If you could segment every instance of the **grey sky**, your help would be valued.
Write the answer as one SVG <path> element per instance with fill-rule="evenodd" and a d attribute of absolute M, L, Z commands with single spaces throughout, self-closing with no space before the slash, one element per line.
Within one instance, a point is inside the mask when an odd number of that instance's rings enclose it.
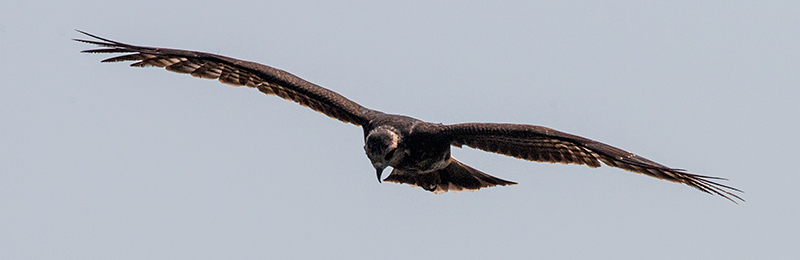
<path fill-rule="evenodd" d="M 10 0 L 0 10 L 0 259 L 340 259 L 485 258 L 530 259 L 788 259 L 800 257 L 797 241 L 800 230 L 800 180 L 796 166 L 800 127 L 800 3 L 792 1 L 777 2 L 713 1 L 696 4 L 625 2 L 589 2 L 529 3 L 404 1 L 402 5 L 373 2 L 167 1 L 108 2 L 104 1 L 38 2 Z M 361 130 L 281 99 L 254 91 L 155 69 L 128 68 L 127 64 L 99 64 L 107 55 L 79 54 L 90 46 L 69 40 L 80 36 L 73 28 L 132 44 L 199 50 L 255 61 L 282 69 L 333 90 L 368 107 L 436 122 L 506 122 L 542 125 L 605 142 L 669 166 L 731 179 L 725 183 L 744 190 L 747 202 L 737 205 L 691 188 L 615 169 L 533 163 L 469 149 L 454 149 L 454 156 L 473 167 L 520 185 L 438 196 L 409 186 L 377 182 L 364 150 Z"/>

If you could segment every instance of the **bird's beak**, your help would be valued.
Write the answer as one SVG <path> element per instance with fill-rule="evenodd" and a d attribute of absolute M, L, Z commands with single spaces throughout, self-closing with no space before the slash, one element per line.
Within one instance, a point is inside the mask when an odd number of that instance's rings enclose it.
<path fill-rule="evenodd" d="M 380 184 L 382 182 L 381 178 L 383 170 L 386 168 L 384 167 L 376 167 L 377 178 Z"/>

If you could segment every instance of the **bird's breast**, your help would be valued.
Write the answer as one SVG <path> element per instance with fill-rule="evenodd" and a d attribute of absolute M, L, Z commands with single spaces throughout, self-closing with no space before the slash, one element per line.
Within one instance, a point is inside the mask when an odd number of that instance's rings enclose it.
<path fill-rule="evenodd" d="M 449 144 L 450 143 L 432 140 L 419 140 L 412 137 L 405 139 L 401 146 L 406 155 L 392 167 L 405 171 L 426 172 L 443 169 L 450 163 L 450 148 Z"/>

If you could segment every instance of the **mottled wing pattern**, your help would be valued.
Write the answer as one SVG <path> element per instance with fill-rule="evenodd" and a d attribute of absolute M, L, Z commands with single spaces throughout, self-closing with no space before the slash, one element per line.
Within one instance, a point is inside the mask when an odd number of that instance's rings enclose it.
<path fill-rule="evenodd" d="M 255 88 L 268 95 L 273 95 L 290 100 L 344 122 L 359 125 L 367 124 L 369 115 L 376 112 L 361 106 L 337 93 L 314 84 L 284 71 L 260 64 L 208 53 L 172 49 L 136 46 L 105 39 L 79 30 L 83 34 L 101 41 L 74 39 L 77 41 L 97 45 L 104 48 L 82 51 L 86 53 L 133 53 L 102 60 L 107 62 L 136 61 L 130 66 L 139 67 L 145 67 L 150 66 L 161 67 L 173 72 L 190 74 L 196 77 L 208 79 L 217 79 L 223 83 L 235 86 L 244 86 Z"/>
<path fill-rule="evenodd" d="M 713 193 L 735 202 L 733 198 L 745 201 L 731 191 L 743 192 L 735 188 L 712 181 L 725 179 L 721 178 L 692 174 L 680 169 L 670 168 L 637 155 L 609 145 L 585 138 L 545 127 L 519 124 L 469 123 L 441 126 L 441 134 L 450 138 L 452 145 L 460 147 L 464 145 L 478 149 L 532 161 L 584 165 L 591 167 L 599 167 L 601 162 L 607 165 L 665 180 L 686 184 L 708 193 Z"/>
<path fill-rule="evenodd" d="M 518 183 L 497 178 L 489 175 L 462 163 L 454 158 L 452 158 L 450 164 L 443 169 L 425 173 L 415 172 L 410 172 L 394 169 L 391 173 L 384 181 L 412 185 L 438 194 L 448 192 L 459 192 L 463 190 L 476 191 L 482 188 L 497 186 L 514 185 Z"/>

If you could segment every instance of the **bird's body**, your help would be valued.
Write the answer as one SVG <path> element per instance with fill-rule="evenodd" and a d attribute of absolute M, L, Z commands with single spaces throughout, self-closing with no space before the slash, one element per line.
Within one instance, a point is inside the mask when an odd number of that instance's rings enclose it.
<path fill-rule="evenodd" d="M 364 133 L 364 149 L 374 168 L 380 182 L 382 170 L 390 166 L 394 169 L 384 181 L 409 184 L 437 193 L 450 191 L 475 190 L 486 187 L 512 185 L 516 183 L 496 178 L 471 167 L 451 157 L 451 147 L 468 146 L 474 148 L 532 161 L 586 165 L 590 167 L 598 167 L 603 163 L 607 165 L 665 180 L 689 185 L 705 192 L 717 194 L 735 202 L 733 198 L 743 200 L 731 192 L 740 190 L 712 181 L 720 178 L 692 174 L 680 169 L 670 168 L 624 150 L 592 140 L 545 127 L 521 124 L 473 123 L 446 125 L 427 122 L 403 115 L 389 114 L 366 108 L 329 89 L 324 88 L 284 71 L 260 64 L 207 53 L 182 50 L 136 46 L 110 40 L 80 32 L 101 41 L 75 40 L 97 45 L 105 48 L 83 51 L 91 53 L 133 53 L 107 59 L 102 62 L 137 61 L 130 66 L 144 67 L 149 66 L 163 67 L 170 71 L 190 74 L 195 77 L 215 79 L 227 84 L 255 88 L 268 95 L 274 95 L 293 101 L 341 121 L 361 126 Z"/>
<path fill-rule="evenodd" d="M 390 166 L 394 169 L 385 181 L 410 184 L 437 193 L 441 193 L 449 191 L 473 190 L 496 185 L 512 185 L 516 183 L 500 179 L 486 174 L 464 164 L 451 157 L 451 141 L 443 137 L 443 125 L 426 122 L 403 115 L 380 114 L 363 126 L 365 137 L 365 150 L 376 169 L 379 181 L 384 167 Z"/>

